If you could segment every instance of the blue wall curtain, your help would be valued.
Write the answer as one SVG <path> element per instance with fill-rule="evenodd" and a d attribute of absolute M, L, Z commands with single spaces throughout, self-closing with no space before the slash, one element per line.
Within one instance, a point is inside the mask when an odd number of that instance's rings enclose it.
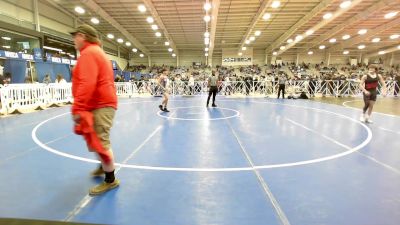
<path fill-rule="evenodd" d="M 24 83 L 25 81 L 25 77 L 27 74 L 27 61 L 19 59 L 6 59 L 5 62 L 4 69 L 4 73 L 7 72 L 11 73 L 11 83 Z"/>
<path fill-rule="evenodd" d="M 42 82 L 46 74 L 49 74 L 51 78 L 52 82 L 54 82 L 58 74 L 61 74 L 66 81 L 69 82 L 71 81 L 71 75 L 70 66 L 66 64 L 61 64 L 45 62 L 36 62 L 35 64 L 39 82 Z"/>
<path fill-rule="evenodd" d="M 129 81 L 131 76 L 131 72 L 127 71 L 123 71 L 122 73 L 125 81 Z"/>
<path fill-rule="evenodd" d="M 52 81 L 53 82 L 55 81 L 56 75 L 53 68 L 53 63 L 45 62 L 37 62 L 35 63 L 37 75 L 38 76 L 38 80 L 41 84 L 43 82 L 43 78 L 44 78 L 46 74 L 49 74 Z"/>
<path fill-rule="evenodd" d="M 66 81 L 69 82 L 71 81 L 71 74 L 69 65 L 65 64 L 57 64 L 53 63 L 53 67 L 55 75 L 61 74 Z"/>

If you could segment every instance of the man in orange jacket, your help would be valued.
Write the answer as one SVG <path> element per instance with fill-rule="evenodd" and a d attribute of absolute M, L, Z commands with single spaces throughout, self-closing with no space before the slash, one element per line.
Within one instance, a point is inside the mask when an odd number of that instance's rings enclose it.
<path fill-rule="evenodd" d="M 75 131 L 77 134 L 81 134 L 85 137 L 89 150 L 96 152 L 101 162 L 101 166 L 91 174 L 97 176 L 105 174 L 105 178 L 104 182 L 90 189 L 89 194 L 96 195 L 103 193 L 118 186 L 120 182 L 115 178 L 114 171 L 115 171 L 114 160 L 110 142 L 110 132 L 117 107 L 117 98 L 114 83 L 114 77 L 111 62 L 101 48 L 97 33 L 95 29 L 88 25 L 81 25 L 72 33 L 75 49 L 80 51 L 80 56 L 73 71 L 72 82 L 72 90 L 74 101 L 72 108 L 73 118 L 76 124 Z M 84 135 L 85 131 L 92 133 Z M 93 137 L 94 135 L 95 139 L 89 137 Z"/>

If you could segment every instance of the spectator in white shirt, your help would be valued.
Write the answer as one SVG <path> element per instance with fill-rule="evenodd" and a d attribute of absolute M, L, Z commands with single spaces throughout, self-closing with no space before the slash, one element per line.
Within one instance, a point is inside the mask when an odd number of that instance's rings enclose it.
<path fill-rule="evenodd" d="M 55 83 L 62 84 L 66 84 L 67 82 L 66 81 L 61 74 L 58 74 L 56 79 L 55 82 Z"/>

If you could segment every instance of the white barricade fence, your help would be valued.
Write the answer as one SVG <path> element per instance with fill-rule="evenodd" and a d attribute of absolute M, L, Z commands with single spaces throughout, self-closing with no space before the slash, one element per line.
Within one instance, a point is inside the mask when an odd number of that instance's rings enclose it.
<path fill-rule="evenodd" d="M 57 83 L 53 83 L 46 86 L 44 87 L 48 89 L 49 96 L 48 97 L 48 103 L 49 105 L 54 104 L 63 104 L 72 102 L 73 97 L 72 96 L 72 85 L 71 83 L 59 84 Z"/>
<path fill-rule="evenodd" d="M 10 84 L 6 86 L 2 86 L 0 89 L 1 106 L 0 113 L 5 114 L 14 113 L 12 112 L 19 111 L 32 110 L 40 107 L 44 108 L 50 106 L 54 104 L 60 104 L 72 102 L 72 91 L 70 82 L 65 84 L 48 84 L 50 85 L 42 84 Z"/>
<path fill-rule="evenodd" d="M 28 84 L 30 85 L 22 84 L 11 84 L 6 86 L 5 86 L 0 89 L 1 94 L 2 110 L 2 114 L 7 114 L 13 112 L 17 110 L 25 110 L 34 109 L 40 106 L 44 106 L 46 103 L 46 91 L 43 84 Z"/>
<path fill-rule="evenodd" d="M 52 84 L 12 84 L 4 86 L 0 86 L 0 95 L 1 103 L 0 114 L 7 114 L 16 111 L 35 109 L 39 107 L 48 107 L 54 104 L 63 104 L 73 102 L 71 83 L 63 84 Z M 290 95 L 304 92 L 310 96 L 320 95 L 325 96 L 332 96 L 336 97 L 341 96 L 361 96 L 360 82 L 356 80 L 299 80 L 297 81 L 288 81 L 286 84 L 286 94 Z M 252 96 L 276 96 L 278 91 L 278 85 L 276 81 L 266 80 L 258 81 L 233 81 L 219 82 L 218 86 L 219 94 L 229 96 L 233 95 Z M 158 96 L 162 94 L 163 90 L 156 82 L 146 81 L 136 81 L 132 82 L 123 82 L 115 83 L 116 91 L 117 95 L 121 97 L 152 96 Z M 195 81 L 193 86 L 184 81 L 177 82 L 170 82 L 168 86 L 169 94 L 174 96 L 181 95 L 208 95 L 207 81 Z M 387 91 L 387 96 L 397 96 L 400 91 L 399 83 L 392 81 L 386 81 Z M 381 94 L 382 90 L 381 84 L 378 88 L 378 93 Z"/>
<path fill-rule="evenodd" d="M 4 87 L 3 85 L 0 85 L 0 114 L 5 114 L 7 113 L 7 109 L 6 105 L 7 107 L 6 98 L 7 100 L 6 96 L 6 92 L 2 90 L 5 88 Z"/>

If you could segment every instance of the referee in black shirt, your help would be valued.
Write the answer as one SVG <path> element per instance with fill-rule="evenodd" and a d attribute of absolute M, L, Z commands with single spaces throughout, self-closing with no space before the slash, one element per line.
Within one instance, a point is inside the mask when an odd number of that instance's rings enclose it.
<path fill-rule="evenodd" d="M 212 71 L 212 76 L 208 78 L 208 83 L 209 93 L 207 101 L 207 108 L 209 105 L 209 101 L 212 94 L 213 96 L 212 108 L 213 107 L 217 107 L 217 105 L 215 105 L 215 99 L 218 89 L 218 76 L 217 76 L 215 71 Z"/>

